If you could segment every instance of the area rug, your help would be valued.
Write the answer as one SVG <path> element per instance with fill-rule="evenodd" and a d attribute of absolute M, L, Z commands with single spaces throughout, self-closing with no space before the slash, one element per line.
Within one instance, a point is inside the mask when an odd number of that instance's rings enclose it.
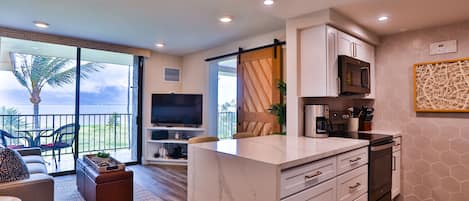
<path fill-rule="evenodd" d="M 71 176 L 67 176 L 59 177 L 54 178 L 55 182 L 55 201 L 85 201 L 80 194 L 77 189 L 75 176 L 69 175 Z M 164 201 L 149 191 L 145 190 L 145 188 L 139 185 L 134 183 L 134 201 Z"/>

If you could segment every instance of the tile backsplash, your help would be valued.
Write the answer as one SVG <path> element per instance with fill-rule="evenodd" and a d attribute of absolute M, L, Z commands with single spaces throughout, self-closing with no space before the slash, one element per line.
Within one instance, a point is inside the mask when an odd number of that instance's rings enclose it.
<path fill-rule="evenodd" d="M 349 97 L 336 97 L 334 98 L 330 97 L 325 98 L 303 98 L 304 105 L 313 104 L 328 104 L 330 112 L 330 119 L 333 125 L 334 131 L 339 130 L 346 130 L 346 120 L 342 119 L 342 114 L 349 114 L 345 109 L 352 107 L 360 107 L 364 105 L 368 106 L 373 107 L 374 99 L 364 99 Z"/>

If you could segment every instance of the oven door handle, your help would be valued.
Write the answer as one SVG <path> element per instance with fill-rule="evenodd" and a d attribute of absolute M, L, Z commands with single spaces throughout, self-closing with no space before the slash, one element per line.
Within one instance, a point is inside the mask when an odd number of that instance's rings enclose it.
<path fill-rule="evenodd" d="M 394 146 L 394 142 L 386 144 L 377 146 L 371 146 L 371 151 L 381 151 L 386 149 L 391 148 Z"/>

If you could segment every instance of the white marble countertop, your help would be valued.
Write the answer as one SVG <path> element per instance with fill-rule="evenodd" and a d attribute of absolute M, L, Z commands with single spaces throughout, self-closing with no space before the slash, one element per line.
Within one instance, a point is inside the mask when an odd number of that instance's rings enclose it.
<path fill-rule="evenodd" d="M 274 135 L 269 136 L 255 137 L 250 138 L 223 140 L 216 142 L 211 142 L 195 144 L 190 144 L 195 148 L 199 148 L 240 157 L 278 166 L 282 169 L 293 167 L 305 163 L 318 160 L 363 147 L 368 146 L 369 142 L 366 140 L 362 140 L 330 137 L 328 138 L 314 138 Z"/>
<path fill-rule="evenodd" d="M 365 133 L 373 133 L 377 134 L 392 135 L 394 137 L 399 137 L 401 136 L 401 132 L 400 131 L 386 130 L 372 130 L 370 131 L 360 131 L 358 132 Z"/>

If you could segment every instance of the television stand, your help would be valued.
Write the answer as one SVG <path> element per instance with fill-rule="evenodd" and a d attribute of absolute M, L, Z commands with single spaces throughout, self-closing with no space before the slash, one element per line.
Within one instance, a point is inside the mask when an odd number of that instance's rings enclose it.
<path fill-rule="evenodd" d="M 144 148 L 143 164 L 149 164 L 172 165 L 187 165 L 187 159 L 172 159 L 166 156 L 155 157 L 155 153 L 159 153 L 160 149 L 165 147 L 165 145 L 170 144 L 176 144 L 183 145 L 188 144 L 188 140 L 182 139 L 170 139 L 152 140 L 151 136 L 153 131 L 166 131 L 174 133 L 188 133 L 194 136 L 200 135 L 206 132 L 204 128 L 184 127 L 175 127 L 157 126 L 152 127 L 147 127 L 145 130 L 143 150 Z"/>

